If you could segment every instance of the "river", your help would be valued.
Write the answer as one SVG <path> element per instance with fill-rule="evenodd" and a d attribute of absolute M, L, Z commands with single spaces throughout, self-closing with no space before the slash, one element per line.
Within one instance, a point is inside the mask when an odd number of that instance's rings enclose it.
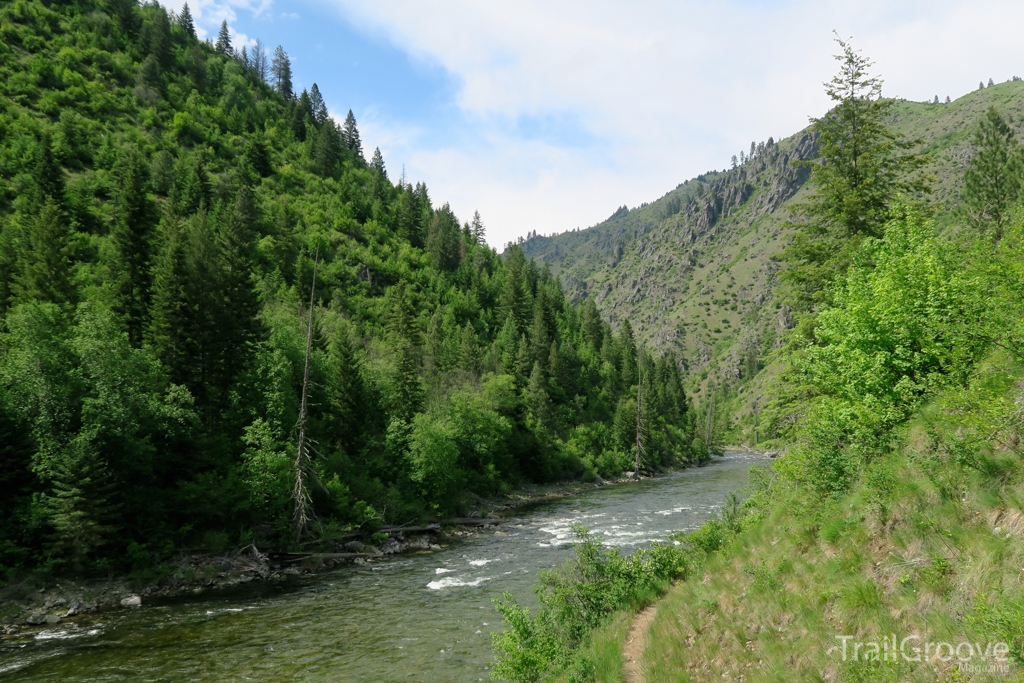
<path fill-rule="evenodd" d="M 523 604 L 534 604 L 532 590 L 539 570 L 560 564 L 572 553 L 570 525 L 577 522 L 588 527 L 607 544 L 625 551 L 668 537 L 672 531 L 694 529 L 719 509 L 728 493 L 744 487 L 750 466 L 767 459 L 754 453 L 730 452 L 705 466 L 639 482 L 601 488 L 521 512 L 497 527 L 454 541 L 442 550 L 398 557 L 363 567 L 346 567 L 279 586 L 260 586 L 231 594 L 102 614 L 98 621 L 66 624 L 36 633 L 32 640 L 0 644 L 0 683 L 147 681 L 190 682 L 481 681 L 488 681 L 492 632 L 503 627 L 491 601 L 508 590 Z"/>

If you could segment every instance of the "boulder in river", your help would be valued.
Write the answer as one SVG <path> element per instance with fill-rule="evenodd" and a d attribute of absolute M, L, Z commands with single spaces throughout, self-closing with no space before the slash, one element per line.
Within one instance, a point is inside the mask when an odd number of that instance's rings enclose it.
<path fill-rule="evenodd" d="M 55 625 L 59 624 L 62 620 L 62 619 L 59 615 L 50 615 L 46 616 L 45 621 L 46 625 Z"/>
<path fill-rule="evenodd" d="M 140 596 L 136 595 L 131 595 L 119 601 L 122 607 L 134 609 L 135 608 L 140 608 L 142 605 L 142 600 Z"/>
<path fill-rule="evenodd" d="M 355 553 L 359 553 L 364 552 L 365 545 L 359 541 L 354 540 L 344 544 L 345 550 Z"/>
<path fill-rule="evenodd" d="M 27 618 L 26 618 L 25 622 L 30 625 L 40 625 L 46 622 L 46 615 L 41 613 L 33 613 Z"/>

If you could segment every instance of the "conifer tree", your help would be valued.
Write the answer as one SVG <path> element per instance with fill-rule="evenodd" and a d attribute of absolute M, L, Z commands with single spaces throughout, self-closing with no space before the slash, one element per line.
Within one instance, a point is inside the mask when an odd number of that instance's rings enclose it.
<path fill-rule="evenodd" d="M 471 223 L 471 233 L 473 241 L 478 245 L 484 245 L 486 242 L 486 230 L 481 218 L 479 211 L 474 211 L 473 219 Z"/>
<path fill-rule="evenodd" d="M 328 348 L 327 386 L 326 390 L 335 448 L 347 453 L 353 453 L 360 430 L 360 411 L 365 401 L 359 361 L 352 346 L 350 335 L 347 325 L 341 325 L 331 337 Z"/>
<path fill-rule="evenodd" d="M 117 182 L 115 197 L 115 220 L 110 232 L 115 254 L 113 268 L 115 275 L 117 303 L 115 308 L 125 321 L 130 342 L 136 347 L 141 346 L 145 327 L 149 302 L 150 284 L 150 234 L 156 222 L 156 209 L 148 195 L 150 187 L 148 166 L 138 149 L 131 146 L 123 152 L 114 171 Z"/>
<path fill-rule="evenodd" d="M 387 175 L 382 154 L 378 146 L 374 151 L 370 165 L 371 168 L 380 176 L 386 179 Z"/>
<path fill-rule="evenodd" d="M 973 153 L 964 177 L 964 206 L 969 222 L 980 231 L 990 231 L 996 243 L 1001 239 L 1010 209 L 1018 202 L 1021 194 L 1021 175 L 1024 170 L 1021 147 L 1013 131 L 994 108 L 990 108 L 980 122 L 973 139 Z"/>
<path fill-rule="evenodd" d="M 447 271 L 453 271 L 458 267 L 460 258 L 460 231 L 458 220 L 447 203 L 435 212 L 430 224 L 427 237 L 426 248 L 434 266 L 440 270 Z"/>
<path fill-rule="evenodd" d="M 363 154 L 362 150 L 360 137 L 354 115 L 350 108 L 345 120 L 342 135 L 344 141 L 348 149 L 355 153 L 358 159 L 362 159 Z"/>
<path fill-rule="evenodd" d="M 198 152 L 183 156 L 176 165 L 176 181 L 172 189 L 171 202 L 174 210 L 178 216 L 186 217 L 195 213 L 204 207 L 209 208 L 211 193 L 210 183 L 201 157 Z"/>
<path fill-rule="evenodd" d="M 909 175 L 925 163 L 925 158 L 910 151 L 916 141 L 901 139 L 886 126 L 886 117 L 895 100 L 881 98 L 882 80 L 868 72 L 873 63 L 837 36 L 841 53 L 834 57 L 840 62 L 840 71 L 826 86 L 826 92 L 836 105 L 823 117 L 811 121 L 818 136 L 821 161 L 806 161 L 799 164 L 811 169 L 811 179 L 816 192 L 797 208 L 805 220 L 797 225 L 797 233 L 792 244 L 782 253 L 789 266 L 782 276 L 789 289 L 788 298 L 795 307 L 806 310 L 829 293 L 828 283 L 844 272 L 863 237 L 880 237 L 892 203 L 900 193 L 912 193 L 923 189 L 924 182 Z"/>
<path fill-rule="evenodd" d="M 603 343 L 603 322 L 592 297 L 587 297 L 583 303 L 581 317 L 582 326 L 586 337 L 594 347 L 596 349 L 600 350 Z"/>
<path fill-rule="evenodd" d="M 17 257 L 17 271 L 12 285 L 13 294 L 21 301 L 42 301 L 66 306 L 73 305 L 77 298 L 71 276 L 73 246 L 71 242 L 71 232 L 67 216 L 55 199 L 48 194 L 43 205 L 36 216 L 29 221 Z"/>
<path fill-rule="evenodd" d="M 225 19 L 221 24 L 215 46 L 216 51 L 227 56 L 234 56 L 234 51 L 231 43 L 229 27 Z"/>
<path fill-rule="evenodd" d="M 477 335 L 471 323 L 467 321 L 461 329 L 459 336 L 459 366 L 471 373 L 473 376 L 479 374 L 480 370 L 479 344 Z"/>
<path fill-rule="evenodd" d="M 553 419 L 553 407 L 546 389 L 546 379 L 539 362 L 535 362 L 530 373 L 528 382 L 524 391 L 524 398 L 529 410 L 530 417 L 536 429 L 546 431 L 552 429 Z"/>
<path fill-rule="evenodd" d="M 292 72 L 289 58 L 283 47 L 279 45 L 275 50 L 271 68 L 271 72 L 273 76 L 275 89 L 287 100 L 291 100 L 294 96 L 292 86 Z"/>
<path fill-rule="evenodd" d="M 146 335 L 148 343 L 157 357 L 169 372 L 170 380 L 176 384 L 185 385 L 189 379 L 188 362 L 195 352 L 195 342 L 191 337 L 192 319 L 188 294 L 189 276 L 186 261 L 184 228 L 177 219 L 166 219 L 161 226 L 161 244 L 154 270 L 150 320 Z"/>
<path fill-rule="evenodd" d="M 194 22 L 187 1 L 183 6 L 181 11 L 178 16 L 178 25 L 190 38 L 196 38 L 196 32 Z"/>
<path fill-rule="evenodd" d="M 324 177 L 333 177 L 337 163 L 340 159 L 341 149 L 340 136 L 332 120 L 327 120 L 317 135 L 314 164 L 316 173 Z"/>
<path fill-rule="evenodd" d="M 327 108 L 321 93 L 316 83 L 313 84 L 309 92 L 309 103 L 313 121 L 319 126 L 323 126 L 327 121 L 329 117 Z"/>

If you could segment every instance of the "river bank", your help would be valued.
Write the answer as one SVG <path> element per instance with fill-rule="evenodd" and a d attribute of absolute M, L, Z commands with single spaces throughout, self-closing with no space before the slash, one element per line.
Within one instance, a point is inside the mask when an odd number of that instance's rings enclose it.
<path fill-rule="evenodd" d="M 638 482 L 628 471 L 620 478 L 587 482 L 575 481 L 523 486 L 511 492 L 477 500 L 471 507 L 467 518 L 436 521 L 424 527 L 392 527 L 379 531 L 371 542 L 371 531 L 352 533 L 344 543 L 332 542 L 319 551 L 302 553 L 263 552 L 254 545 L 222 553 L 184 552 L 152 571 L 153 578 L 122 576 L 88 579 L 61 578 L 48 581 L 43 586 L 31 579 L 9 584 L 0 590 L 0 638 L 22 636 L 64 623 L 84 623 L 112 610 L 132 610 L 173 601 L 197 599 L 234 590 L 253 583 L 283 583 L 344 565 L 369 565 L 410 553 L 427 553 L 442 550 L 454 541 L 486 530 L 511 516 L 537 506 L 553 503 L 598 489 Z M 640 481 L 654 479 L 687 467 L 641 476 Z"/>
<path fill-rule="evenodd" d="M 139 591 L 147 586 L 112 586 L 106 608 L 52 625 L 27 627 L 0 641 L 0 683 L 102 683 L 126 680 L 186 680 L 209 683 L 231 680 L 301 680 L 314 683 L 342 680 L 485 681 L 494 662 L 491 634 L 506 628 L 492 601 L 508 592 L 533 608 L 538 573 L 574 557 L 572 526 L 583 524 L 608 547 L 619 548 L 623 554 L 696 527 L 718 513 L 728 493 L 744 487 L 749 468 L 765 458 L 740 452 L 716 458 L 702 467 L 667 473 L 639 482 L 572 484 L 533 489 L 520 508 L 503 515 L 498 526 L 444 529 L 446 535 L 429 534 L 439 550 L 423 549 L 373 559 L 357 566 L 351 560 L 307 575 L 299 561 L 283 580 L 256 579 L 229 589 L 206 588 L 202 593 L 166 598 L 140 593 L 142 608 L 121 608 L 119 590 Z M 560 501 L 533 503 L 547 495 L 564 495 Z M 32 592 L 35 601 L 57 592 L 54 585 L 43 595 Z M 509 505 L 512 500 L 498 499 L 497 505 Z M 95 591 L 98 583 L 83 587 Z"/>

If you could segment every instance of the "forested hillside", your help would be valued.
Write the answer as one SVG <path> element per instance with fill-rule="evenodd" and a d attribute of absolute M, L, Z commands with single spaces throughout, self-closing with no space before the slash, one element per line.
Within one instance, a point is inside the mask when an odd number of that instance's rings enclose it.
<path fill-rule="evenodd" d="M 961 113 L 986 104 L 967 124 L 933 116 L 931 145 L 899 132 L 919 107 L 881 98 L 881 81 L 868 58 L 838 38 L 840 71 L 825 87 L 835 106 L 811 123 L 820 161 L 798 166 L 809 170 L 809 190 L 798 202 L 780 261 L 778 296 L 796 320 L 773 358 L 780 371 L 764 380 L 769 401 L 762 424 L 780 453 L 769 465 L 752 469 L 750 485 L 702 527 L 623 558 L 579 530 L 575 559 L 541 576 L 535 614 L 508 596 L 501 607 L 509 629 L 494 638 L 497 675 L 510 680 L 683 681 L 1020 681 L 1024 667 L 1024 308 L 1024 148 L 1018 134 L 1021 84 L 991 85 L 959 105 Z M 923 172 L 955 162 L 963 166 L 956 178 Z M 934 111 L 957 112 L 935 101 Z"/>
<path fill-rule="evenodd" d="M 550 271 L 513 248 L 502 258 L 485 245 L 482 219 L 461 222 L 445 203 L 437 207 L 424 185 L 390 179 L 379 150 L 366 162 L 353 113 L 337 126 L 317 89 L 294 93 L 287 51 L 232 47 L 226 24 L 215 43 L 198 41 L 187 5 L 180 15 L 129 0 L 50 2 L 15 0 L 0 10 L 0 569 L 101 570 L 147 567 L 182 546 L 219 549 L 253 541 L 276 547 L 361 524 L 396 523 L 457 513 L 472 499 L 524 483 L 619 473 L 633 467 L 639 420 L 647 468 L 707 456 L 694 434 L 680 367 L 672 355 L 653 355 L 637 345 L 627 320 L 612 331 L 590 299 L 571 303 Z"/>
<path fill-rule="evenodd" d="M 794 210 L 807 199 L 810 189 L 805 185 L 813 168 L 800 161 L 818 162 L 819 150 L 813 127 L 785 139 L 751 143 L 728 170 L 710 172 L 689 180 L 653 202 L 631 209 L 623 206 L 607 220 L 591 228 L 550 237 L 532 236 L 520 245 L 526 254 L 548 265 L 564 282 L 570 299 L 589 295 L 613 326 L 629 318 L 638 337 L 655 348 L 674 352 L 687 364 L 689 387 L 700 403 L 708 403 L 707 386 L 713 387 L 742 423 L 744 439 L 754 442 L 754 414 L 765 406 L 760 380 L 750 383 L 765 366 L 799 317 L 796 303 L 779 295 L 780 275 L 786 263 L 778 257 L 793 235 Z M 929 178 L 929 191 L 908 190 L 908 199 L 923 202 L 942 230 L 954 226 L 971 148 L 971 133 L 989 107 L 996 107 L 1016 133 L 1024 132 L 1024 82 L 1015 81 L 987 86 L 948 103 L 896 101 L 885 111 L 885 123 L 899 139 L 914 141 L 914 151 L 927 155 L 917 177 Z"/>

